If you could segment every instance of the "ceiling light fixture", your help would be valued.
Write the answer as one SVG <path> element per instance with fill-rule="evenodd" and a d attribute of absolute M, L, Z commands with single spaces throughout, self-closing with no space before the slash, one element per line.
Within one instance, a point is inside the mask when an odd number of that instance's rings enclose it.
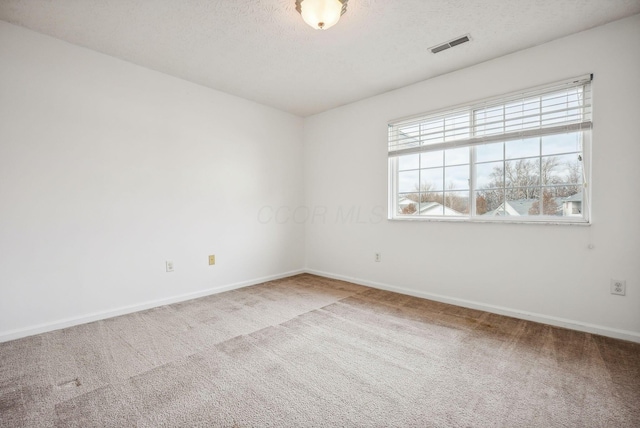
<path fill-rule="evenodd" d="M 348 0 L 296 0 L 296 9 L 301 15 L 304 21 L 309 25 L 315 29 L 327 29 L 336 24 L 342 15 L 346 12 Z"/>

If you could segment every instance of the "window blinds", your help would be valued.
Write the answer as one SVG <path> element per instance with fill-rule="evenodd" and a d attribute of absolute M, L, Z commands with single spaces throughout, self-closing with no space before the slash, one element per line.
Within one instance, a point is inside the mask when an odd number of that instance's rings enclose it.
<path fill-rule="evenodd" d="M 538 136 L 550 135 L 591 129 L 591 98 L 590 83 L 593 75 L 586 75 L 550 85 L 514 93 L 468 105 L 389 123 L 389 157 L 443 149 L 523 139 Z"/>

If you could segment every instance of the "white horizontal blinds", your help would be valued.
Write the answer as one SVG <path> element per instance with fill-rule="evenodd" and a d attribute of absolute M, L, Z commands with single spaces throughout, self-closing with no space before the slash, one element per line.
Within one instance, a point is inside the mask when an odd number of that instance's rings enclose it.
<path fill-rule="evenodd" d="M 389 157 L 393 156 L 503 141 L 523 139 L 528 137 L 558 134 L 591 128 L 591 93 L 590 88 L 591 74 L 552 85 L 495 98 L 478 103 L 433 114 L 395 122 L 389 124 Z"/>
<path fill-rule="evenodd" d="M 419 152 L 430 150 L 435 145 L 443 144 L 449 146 L 451 142 L 458 140 L 469 140 L 471 129 L 471 119 L 470 110 L 468 107 L 458 111 L 448 111 L 438 115 L 433 115 L 417 118 L 413 120 L 389 125 L 389 152 L 400 154 Z"/>

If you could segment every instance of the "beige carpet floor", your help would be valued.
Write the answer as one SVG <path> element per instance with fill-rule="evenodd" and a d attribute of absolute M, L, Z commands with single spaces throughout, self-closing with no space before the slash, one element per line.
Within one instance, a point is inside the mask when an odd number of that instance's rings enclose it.
<path fill-rule="evenodd" d="M 476 311 L 305 274 L 268 283 L 0 344 L 0 427 L 437 427 L 640 427 L 640 345 Z"/>

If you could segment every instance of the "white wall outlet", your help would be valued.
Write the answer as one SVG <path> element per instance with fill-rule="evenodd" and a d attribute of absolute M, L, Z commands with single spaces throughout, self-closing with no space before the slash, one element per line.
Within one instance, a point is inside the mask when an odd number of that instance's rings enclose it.
<path fill-rule="evenodd" d="M 174 270 L 174 265 L 173 261 L 166 261 L 165 266 L 166 264 L 166 272 L 173 272 Z"/>
<path fill-rule="evenodd" d="M 381 262 L 381 254 L 379 253 L 375 253 L 374 258 L 375 262 Z"/>
<path fill-rule="evenodd" d="M 611 279 L 610 288 L 610 290 L 611 294 L 622 295 L 622 296 L 626 295 L 626 280 L 621 280 Z"/>

